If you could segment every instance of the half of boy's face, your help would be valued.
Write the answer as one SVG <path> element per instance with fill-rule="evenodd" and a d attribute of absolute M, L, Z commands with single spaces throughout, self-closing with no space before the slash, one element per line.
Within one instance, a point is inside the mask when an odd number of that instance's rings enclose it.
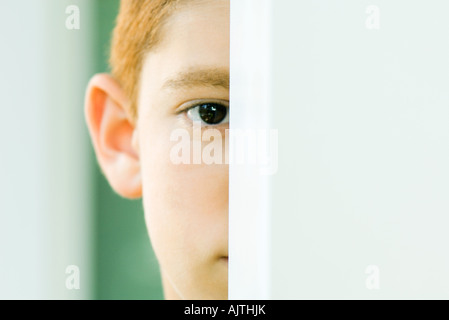
<path fill-rule="evenodd" d="M 141 169 L 142 189 L 146 221 L 152 243 L 160 264 L 167 298 L 208 299 L 227 299 L 228 245 L 228 167 L 224 161 L 220 164 L 205 164 L 203 157 L 200 164 L 194 164 L 194 155 L 201 139 L 185 109 L 200 103 L 229 103 L 229 0 L 206 0 L 193 2 L 182 7 L 169 18 L 163 29 L 162 42 L 146 56 L 141 76 L 138 117 L 136 128 L 136 145 L 138 150 Z M 211 129 L 219 130 L 212 132 L 217 141 L 202 141 L 200 152 L 208 147 L 216 152 L 223 152 L 222 160 L 226 151 L 225 134 L 228 125 L 226 121 L 219 124 L 201 127 L 201 133 Z M 177 164 L 173 161 L 174 149 L 181 142 L 191 149 L 188 163 Z M 188 134 L 187 139 L 174 134 L 180 130 Z"/>

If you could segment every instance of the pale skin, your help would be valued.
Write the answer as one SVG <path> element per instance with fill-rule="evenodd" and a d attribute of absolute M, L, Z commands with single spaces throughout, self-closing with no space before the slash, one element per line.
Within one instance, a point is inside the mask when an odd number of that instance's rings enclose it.
<path fill-rule="evenodd" d="M 229 0 L 200 0 L 180 7 L 168 20 L 162 31 L 163 40 L 154 50 L 150 50 L 145 57 L 140 80 L 137 119 L 131 119 L 126 107 L 130 104 L 128 98 L 116 81 L 109 74 L 94 75 L 88 86 L 85 110 L 87 123 L 99 164 L 114 190 L 123 197 L 143 199 L 146 223 L 151 241 L 160 265 L 164 290 L 165 299 L 227 299 L 228 283 L 228 166 L 224 164 L 173 164 L 170 160 L 170 150 L 176 142 L 169 141 L 172 131 L 181 128 L 192 131 L 192 111 L 187 115 L 187 108 L 193 108 L 195 104 L 211 102 L 229 107 Z M 205 128 L 217 128 L 225 137 L 225 130 L 229 128 L 229 123 L 225 120 L 218 124 L 204 123 Z"/>

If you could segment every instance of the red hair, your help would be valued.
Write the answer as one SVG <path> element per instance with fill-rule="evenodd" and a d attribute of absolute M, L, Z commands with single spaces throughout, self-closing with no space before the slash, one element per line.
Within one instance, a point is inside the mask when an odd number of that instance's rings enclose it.
<path fill-rule="evenodd" d="M 160 30 L 165 20 L 176 8 L 176 5 L 182 0 L 121 0 L 119 12 L 113 34 L 111 49 L 110 64 L 113 77 L 119 82 L 128 97 L 130 101 L 130 105 L 125 107 L 134 121 L 137 116 L 137 105 L 139 82 L 144 56 L 147 52 L 156 46 L 161 40 Z"/>

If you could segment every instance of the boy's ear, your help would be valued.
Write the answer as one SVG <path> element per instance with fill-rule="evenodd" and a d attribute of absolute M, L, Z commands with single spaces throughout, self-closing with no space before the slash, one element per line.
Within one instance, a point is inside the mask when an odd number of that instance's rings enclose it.
<path fill-rule="evenodd" d="M 138 153 L 134 148 L 135 145 L 134 136 L 136 132 L 135 128 L 128 116 L 126 108 L 130 103 L 119 84 L 108 74 L 97 74 L 90 81 L 87 89 L 85 103 L 85 117 L 98 161 L 112 188 L 121 196 L 134 199 L 142 196 L 141 175 L 139 157 Z"/>

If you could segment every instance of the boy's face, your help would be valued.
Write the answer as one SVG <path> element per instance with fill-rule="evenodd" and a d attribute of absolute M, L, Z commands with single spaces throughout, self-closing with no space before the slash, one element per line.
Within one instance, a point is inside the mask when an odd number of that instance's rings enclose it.
<path fill-rule="evenodd" d="M 193 133 L 193 120 L 202 120 L 202 134 L 206 129 L 218 129 L 223 138 L 216 146 L 222 145 L 225 153 L 225 129 L 229 128 L 226 119 L 218 123 L 203 121 L 214 105 L 229 106 L 229 35 L 230 21 L 228 0 L 205 0 L 192 2 L 181 7 L 166 21 L 161 35 L 163 39 L 156 49 L 150 51 L 145 58 L 141 75 L 138 117 L 135 128 L 133 146 L 137 151 L 140 167 L 140 177 L 142 181 L 142 192 L 147 228 L 161 268 L 166 298 L 209 299 L 227 299 L 228 249 L 228 166 L 224 164 L 174 164 L 170 156 L 174 146 L 179 144 L 180 140 L 171 141 L 171 135 L 177 129 L 185 129 L 189 134 L 188 142 L 192 146 L 200 141 Z M 207 113 L 201 113 L 198 108 L 186 109 L 201 104 L 209 104 L 204 107 Z M 211 142 L 202 142 L 203 150 Z"/>

